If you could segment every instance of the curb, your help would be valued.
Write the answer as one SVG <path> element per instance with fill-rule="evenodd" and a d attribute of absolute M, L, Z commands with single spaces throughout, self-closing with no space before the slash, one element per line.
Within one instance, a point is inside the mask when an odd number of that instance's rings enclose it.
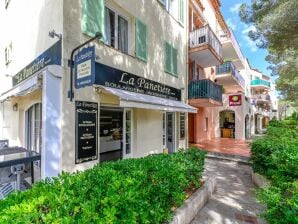
<path fill-rule="evenodd" d="M 252 171 L 251 178 L 252 176 L 252 181 L 256 187 L 257 186 L 259 188 L 265 188 L 269 186 L 269 181 L 263 176 L 259 174 Z"/>
<path fill-rule="evenodd" d="M 239 164 L 247 165 L 251 165 L 250 161 L 249 163 L 249 158 L 247 157 L 234 155 L 219 153 L 212 152 L 208 152 L 208 155 L 207 153 L 206 158 L 210 159 L 223 160 L 237 162 Z"/>
<path fill-rule="evenodd" d="M 216 189 L 216 178 L 208 178 L 201 188 L 197 190 L 194 194 L 185 201 L 182 206 L 177 209 L 174 213 L 174 216 L 172 220 L 169 224 L 188 224 L 193 220 L 195 216 L 201 208 L 205 205 Z"/>

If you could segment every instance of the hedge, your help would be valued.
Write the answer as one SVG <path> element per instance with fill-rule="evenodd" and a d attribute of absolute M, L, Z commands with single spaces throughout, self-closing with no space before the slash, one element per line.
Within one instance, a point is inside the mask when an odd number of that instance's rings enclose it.
<path fill-rule="evenodd" d="M 251 158 L 253 170 L 264 175 L 269 179 L 271 183 L 269 187 L 265 189 L 261 189 L 257 192 L 257 196 L 260 201 L 266 205 L 267 209 L 263 215 L 268 222 L 268 223 L 279 224 L 291 224 L 298 223 L 298 127 L 297 120 L 288 120 L 286 121 L 271 121 L 267 130 L 267 135 L 254 141 L 251 146 Z"/>
<path fill-rule="evenodd" d="M 203 169 L 205 153 L 196 149 L 191 149 L 167 155 L 162 154 L 136 159 L 130 159 L 113 162 L 102 163 L 97 165 L 93 168 L 85 171 L 72 174 L 68 173 L 64 173 L 56 178 L 50 179 L 37 183 L 30 189 L 24 192 L 17 192 L 10 195 L 0 203 L 0 223 L 106 223 L 164 223 L 171 219 L 174 208 L 180 206 L 185 199 L 186 195 L 185 191 L 190 187 L 199 187 L 201 174 Z"/>

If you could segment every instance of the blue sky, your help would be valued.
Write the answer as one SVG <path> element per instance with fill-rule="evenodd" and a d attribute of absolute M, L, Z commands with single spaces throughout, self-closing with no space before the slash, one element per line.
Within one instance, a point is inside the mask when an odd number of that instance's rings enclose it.
<path fill-rule="evenodd" d="M 251 25 L 245 24 L 241 22 L 239 16 L 238 12 L 239 6 L 243 3 L 250 4 L 251 0 L 221 0 L 221 11 L 224 17 L 226 22 L 233 31 L 239 44 L 244 57 L 247 57 L 249 61 L 251 66 L 270 76 L 270 70 L 266 70 L 269 65 L 265 60 L 267 54 L 267 50 L 261 49 L 258 48 L 253 41 L 251 41 L 247 34 L 250 30 L 255 28 Z"/>

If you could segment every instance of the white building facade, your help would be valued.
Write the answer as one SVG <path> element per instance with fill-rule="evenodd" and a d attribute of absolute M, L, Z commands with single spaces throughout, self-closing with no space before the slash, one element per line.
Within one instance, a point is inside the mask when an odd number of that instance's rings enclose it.
<path fill-rule="evenodd" d="M 187 2 L 182 0 L 168 1 L 151 0 L 147 1 L 94 0 L 90 1 L 82 0 L 48 1 L 29 0 L 25 3 L 14 1 L 1 5 L 1 17 L 9 19 L 17 16 L 21 18 L 11 31 L 2 23 L 2 30 L 8 30 L 0 42 L 11 46 L 10 62 L 1 64 L 1 77 L 7 84 L 1 86 L 1 139 L 9 139 L 11 145 L 21 146 L 41 153 L 41 178 L 56 176 L 63 170 L 71 172 L 86 169 L 102 161 L 144 156 L 165 151 L 173 152 L 180 148 L 187 148 L 187 112 L 196 112 L 196 109 L 186 104 L 188 47 L 186 14 L 188 7 Z M 73 59 L 79 63 L 79 59 L 85 57 L 84 52 L 94 48 L 93 59 L 83 64 L 74 65 L 70 59 L 73 49 L 95 36 L 95 32 L 90 32 L 90 27 L 97 28 L 103 35 L 102 41 L 97 39 L 75 51 Z M 86 66 L 93 71 L 92 82 L 81 88 L 80 78 L 84 78 Z M 70 71 L 70 66 L 75 66 L 72 85 Z M 30 12 L 21 9 L 28 7 Z M 22 35 L 17 34 L 22 30 Z M 4 51 L 5 45 L 0 50 Z"/>

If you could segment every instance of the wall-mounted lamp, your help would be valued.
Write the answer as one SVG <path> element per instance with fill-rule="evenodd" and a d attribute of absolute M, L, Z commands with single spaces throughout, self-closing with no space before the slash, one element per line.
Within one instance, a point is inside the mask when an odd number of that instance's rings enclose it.
<path fill-rule="evenodd" d="M 13 106 L 13 111 L 17 111 L 18 109 L 18 104 L 16 102 Z"/>
<path fill-rule="evenodd" d="M 56 30 L 53 30 L 49 32 L 48 35 L 52 38 L 56 37 L 60 39 L 62 39 L 62 34 L 58 34 L 54 31 Z"/>

